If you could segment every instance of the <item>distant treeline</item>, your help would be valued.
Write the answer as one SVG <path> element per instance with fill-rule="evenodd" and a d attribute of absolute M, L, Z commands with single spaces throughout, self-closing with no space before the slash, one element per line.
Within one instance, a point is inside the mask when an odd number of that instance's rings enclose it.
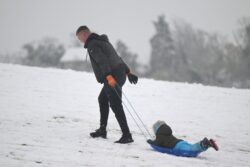
<path fill-rule="evenodd" d="M 143 77 L 152 78 L 162 80 L 183 82 L 196 83 L 201 83 L 205 85 L 211 85 L 227 87 L 250 88 L 250 18 L 243 18 L 239 20 L 239 28 L 235 36 L 235 42 L 230 41 L 225 37 L 215 34 L 210 33 L 194 28 L 189 24 L 181 20 L 174 21 L 170 29 L 170 24 L 165 20 L 164 16 L 159 16 L 157 21 L 153 22 L 156 31 L 150 40 L 151 48 L 150 61 L 148 66 L 141 65 L 137 60 L 138 56 L 136 53 L 132 53 L 123 41 L 117 41 L 116 48 L 119 54 L 135 73 Z M 22 47 L 25 52 L 25 56 L 21 57 L 17 55 L 0 55 L 0 62 L 22 64 L 32 66 L 67 68 L 67 64 L 63 63 L 60 61 L 66 49 L 63 45 L 55 39 L 51 38 L 45 38 L 40 41 L 26 44 Z M 70 62 L 70 68 L 77 70 L 81 70 L 90 71 L 90 67 L 89 62 L 81 61 L 83 62 L 76 61 L 74 62 Z M 79 43 L 76 38 L 72 34 L 72 46 L 79 46 Z"/>

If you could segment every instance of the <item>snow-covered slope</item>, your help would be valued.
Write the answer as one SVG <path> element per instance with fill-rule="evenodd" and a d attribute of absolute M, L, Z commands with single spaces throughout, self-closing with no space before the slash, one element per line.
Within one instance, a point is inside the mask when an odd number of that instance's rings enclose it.
<path fill-rule="evenodd" d="M 108 140 L 89 138 L 89 132 L 96 129 L 99 124 L 99 113 L 97 99 L 101 86 L 96 83 L 93 74 L 68 70 L 46 69 L 16 65 L 0 64 L 0 167 L 67 167 L 90 166 L 149 166 L 199 166 L 250 166 L 250 127 L 249 123 L 250 115 L 250 90 L 229 89 L 205 86 L 157 81 L 145 79 L 140 79 L 138 85 L 132 85 L 127 82 L 125 86 L 124 91 L 147 126 L 150 130 L 153 123 L 158 120 L 165 120 L 173 129 L 177 137 L 185 139 L 191 142 L 196 142 L 206 136 L 215 138 L 220 147 L 220 151 L 216 152 L 211 149 L 196 158 L 183 158 L 155 152 L 148 145 L 128 113 L 127 114 L 128 120 L 135 142 L 128 145 L 113 144 L 115 140 L 119 139 L 121 134 L 113 113 L 109 115 Z"/>

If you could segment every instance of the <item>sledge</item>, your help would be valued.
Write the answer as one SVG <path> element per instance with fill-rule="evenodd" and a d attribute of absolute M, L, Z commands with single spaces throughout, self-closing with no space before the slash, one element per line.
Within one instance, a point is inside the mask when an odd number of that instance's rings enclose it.
<path fill-rule="evenodd" d="M 194 151 L 188 151 L 175 149 L 171 149 L 158 146 L 149 143 L 150 146 L 156 151 L 163 153 L 165 153 L 177 156 L 188 157 L 196 157 L 198 156 L 200 152 Z"/>

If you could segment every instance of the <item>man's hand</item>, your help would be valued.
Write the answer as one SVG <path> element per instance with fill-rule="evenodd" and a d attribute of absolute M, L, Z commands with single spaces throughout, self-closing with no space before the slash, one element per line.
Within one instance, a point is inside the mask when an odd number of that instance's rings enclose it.
<path fill-rule="evenodd" d="M 131 73 L 128 73 L 127 75 L 130 83 L 133 84 L 131 83 L 136 84 L 138 81 L 138 77 L 135 75 Z"/>
<path fill-rule="evenodd" d="M 108 75 L 106 78 L 108 82 L 109 86 L 111 86 L 113 89 L 115 87 L 117 83 L 115 79 L 114 79 L 112 75 Z"/>

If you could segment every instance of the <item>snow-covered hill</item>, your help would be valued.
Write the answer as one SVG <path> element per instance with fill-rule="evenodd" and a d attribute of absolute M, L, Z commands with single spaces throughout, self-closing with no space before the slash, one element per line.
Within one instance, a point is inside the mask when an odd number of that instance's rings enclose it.
<path fill-rule="evenodd" d="M 206 136 L 215 138 L 220 147 L 220 151 L 216 152 L 211 149 L 196 158 L 183 158 L 155 152 L 148 145 L 128 113 L 127 114 L 128 120 L 135 142 L 128 145 L 113 144 L 115 140 L 119 139 L 121 134 L 113 113 L 109 115 L 108 140 L 89 138 L 89 132 L 96 129 L 99 124 L 99 114 L 97 98 L 102 85 L 96 83 L 93 74 L 68 70 L 48 69 L 15 65 L 0 64 L 0 167 L 49 167 L 112 166 L 146 166 L 150 167 L 171 166 L 236 166 L 247 167 L 250 163 L 250 127 L 249 123 L 250 115 L 250 90 L 229 89 L 196 85 L 140 79 L 138 85 L 132 85 L 127 82 L 124 91 L 147 126 L 150 130 L 153 123 L 158 120 L 165 120 L 173 129 L 176 136 L 194 143 Z"/>

